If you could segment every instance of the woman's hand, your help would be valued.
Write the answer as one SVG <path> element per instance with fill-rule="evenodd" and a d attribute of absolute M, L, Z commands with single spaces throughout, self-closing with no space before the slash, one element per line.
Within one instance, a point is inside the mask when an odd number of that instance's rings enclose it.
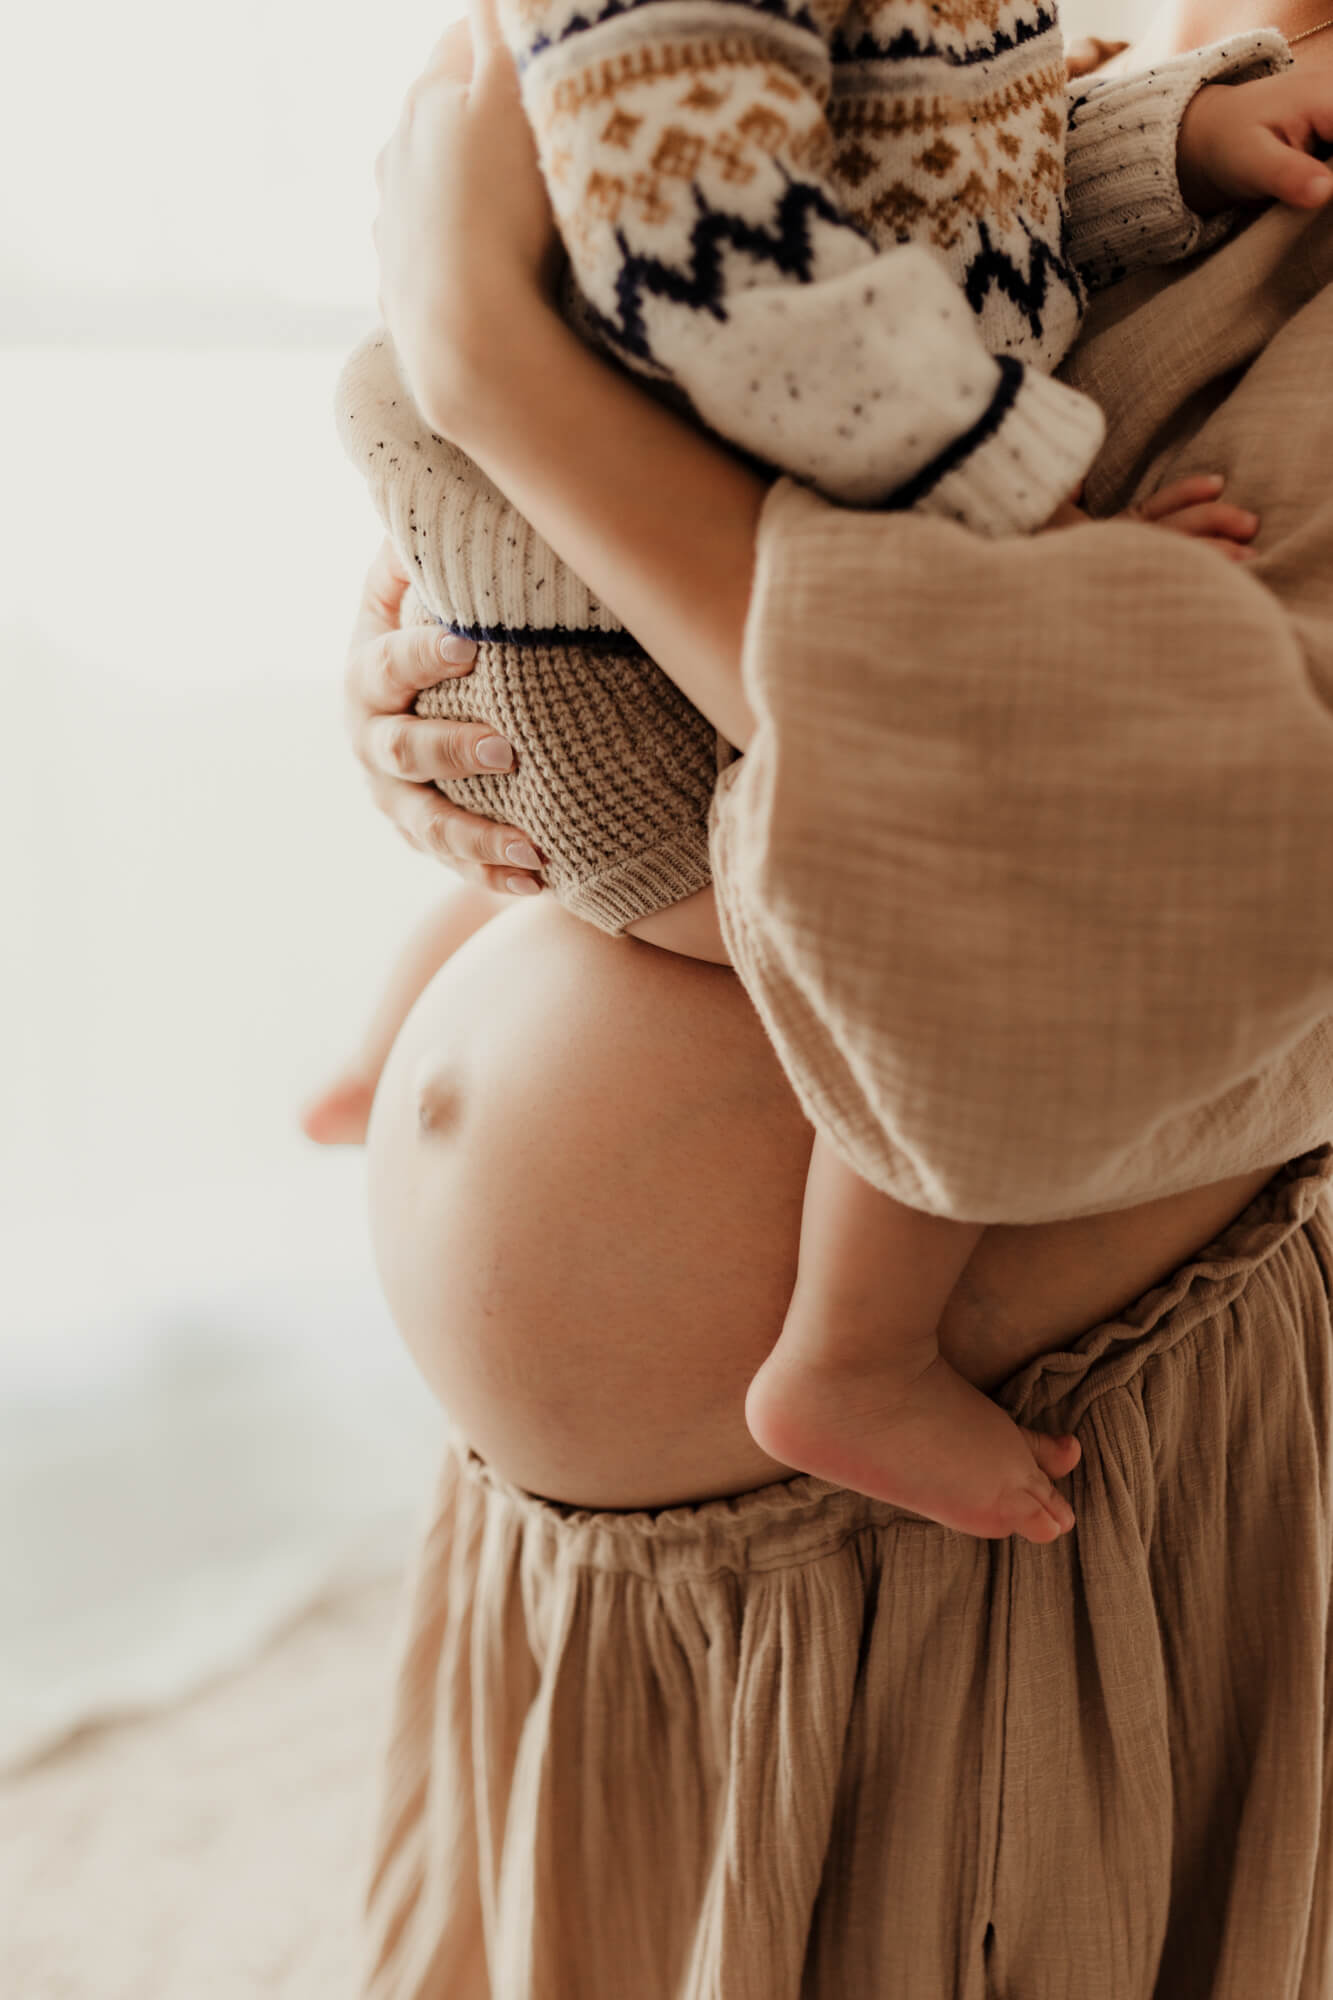
<path fill-rule="evenodd" d="M 521 832 L 469 813 L 441 797 L 435 782 L 513 769 L 513 747 L 484 724 L 421 719 L 411 712 L 418 693 L 448 677 L 470 672 L 477 652 L 472 642 L 423 626 L 402 630 L 398 613 L 409 581 L 386 539 L 368 572 L 347 658 L 345 678 L 347 726 L 354 751 L 367 772 L 374 801 L 412 846 L 447 863 L 468 881 L 495 891 L 529 895 L 539 888 L 540 856 Z"/>
<path fill-rule="evenodd" d="M 522 311 L 539 305 L 549 295 L 561 258 L 560 244 L 520 94 L 517 73 L 495 17 L 494 0 L 469 0 L 469 22 L 457 24 L 439 41 L 425 70 L 409 90 L 398 125 L 377 160 L 380 207 L 373 233 L 380 269 L 380 305 L 408 385 L 428 423 L 451 406 L 450 387 L 468 359 L 486 351 Z"/>

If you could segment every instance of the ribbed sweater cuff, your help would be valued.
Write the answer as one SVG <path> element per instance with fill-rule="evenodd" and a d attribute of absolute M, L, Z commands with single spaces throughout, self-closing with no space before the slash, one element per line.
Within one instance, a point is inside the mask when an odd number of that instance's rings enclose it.
<path fill-rule="evenodd" d="M 1283 36 L 1272 28 L 1241 35 L 1177 58 L 1135 76 L 1091 80 L 1075 87 L 1067 145 L 1066 178 L 1072 260 L 1093 289 L 1102 288 L 1139 267 L 1176 261 L 1218 241 L 1234 225 L 1234 210 L 1204 221 L 1184 204 L 1176 171 L 1180 119 L 1193 96 L 1207 83 L 1240 82 L 1287 68 L 1292 59 Z"/>
<path fill-rule="evenodd" d="M 402 379 L 388 337 L 380 332 L 363 343 L 343 369 L 336 404 L 340 433 L 350 457 L 366 471 L 376 504 L 426 603 L 449 624 L 478 638 L 517 634 L 624 633 L 618 621 L 471 460 L 448 441 L 424 430 Z"/>
<path fill-rule="evenodd" d="M 922 510 L 959 519 L 973 531 L 989 537 L 1033 532 L 1046 524 L 1062 502 L 1075 494 L 1097 454 L 1106 431 L 1100 408 L 1086 396 L 1005 356 L 998 361 L 1000 380 L 987 413 L 973 429 L 974 445 L 961 438 L 957 450 L 966 452 L 956 470 L 947 471 L 918 502 Z"/>

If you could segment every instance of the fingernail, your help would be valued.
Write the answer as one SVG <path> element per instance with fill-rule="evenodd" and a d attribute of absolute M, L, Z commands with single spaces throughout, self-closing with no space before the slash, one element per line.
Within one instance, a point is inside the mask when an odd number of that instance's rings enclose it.
<path fill-rule="evenodd" d="M 1333 193 L 1333 179 L 1326 175 L 1320 175 L 1309 179 L 1306 184 L 1305 192 L 1307 200 L 1313 205 L 1323 205 Z"/>
<path fill-rule="evenodd" d="M 503 851 L 505 860 L 521 868 L 535 870 L 541 867 L 541 859 L 537 852 L 528 843 L 521 841 L 512 841 L 505 846 Z"/>
<path fill-rule="evenodd" d="M 448 664 L 467 664 L 475 659 L 477 647 L 474 641 L 462 635 L 454 634 L 445 634 L 438 640 L 438 649 L 441 659 Z"/>
<path fill-rule="evenodd" d="M 528 875 L 511 875 L 506 878 L 508 887 L 511 892 L 522 895 L 532 895 L 541 893 L 541 885 Z"/>
<path fill-rule="evenodd" d="M 514 755 L 512 747 L 505 739 L 495 736 L 489 736 L 479 741 L 476 747 L 476 754 L 478 762 L 487 769 L 500 770 L 508 770 L 513 766 Z"/>

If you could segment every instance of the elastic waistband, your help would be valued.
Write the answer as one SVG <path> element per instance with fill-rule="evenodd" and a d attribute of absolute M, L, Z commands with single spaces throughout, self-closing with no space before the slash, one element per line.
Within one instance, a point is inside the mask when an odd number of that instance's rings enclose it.
<path fill-rule="evenodd" d="M 898 1507 L 801 1475 L 732 1497 L 646 1511 L 609 1512 L 579 1509 L 541 1499 L 506 1481 L 460 1438 L 452 1440 L 461 1482 L 513 1517 L 529 1546 L 535 1539 L 538 1559 L 640 1575 L 658 1582 L 724 1571 L 763 1572 L 819 1560 L 868 1528 L 890 1526 L 935 1537 L 937 1525 Z M 1043 1418 L 1058 1404 L 1061 1424 L 1072 1427 L 1089 1401 L 1123 1386 L 1152 1358 L 1170 1350 L 1203 1321 L 1224 1312 L 1260 1268 L 1309 1222 L 1333 1177 L 1333 1145 L 1326 1145 L 1281 1167 L 1239 1217 L 1215 1240 L 1114 1319 L 1098 1324 L 1065 1348 L 1039 1355 L 994 1392 L 997 1401 L 1024 1423 Z"/>

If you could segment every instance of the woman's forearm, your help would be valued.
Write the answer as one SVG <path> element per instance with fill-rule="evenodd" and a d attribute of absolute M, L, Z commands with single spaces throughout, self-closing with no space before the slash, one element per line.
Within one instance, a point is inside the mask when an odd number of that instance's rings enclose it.
<path fill-rule="evenodd" d="M 754 563 L 758 516 L 768 489 L 763 480 L 595 355 L 552 309 L 526 310 L 488 341 L 484 357 L 469 359 L 453 350 L 441 380 L 421 393 L 425 418 L 467 452 L 560 556 L 599 596 L 686 695 L 733 744 L 744 748 L 755 724 L 741 685 L 741 651 Z"/>

